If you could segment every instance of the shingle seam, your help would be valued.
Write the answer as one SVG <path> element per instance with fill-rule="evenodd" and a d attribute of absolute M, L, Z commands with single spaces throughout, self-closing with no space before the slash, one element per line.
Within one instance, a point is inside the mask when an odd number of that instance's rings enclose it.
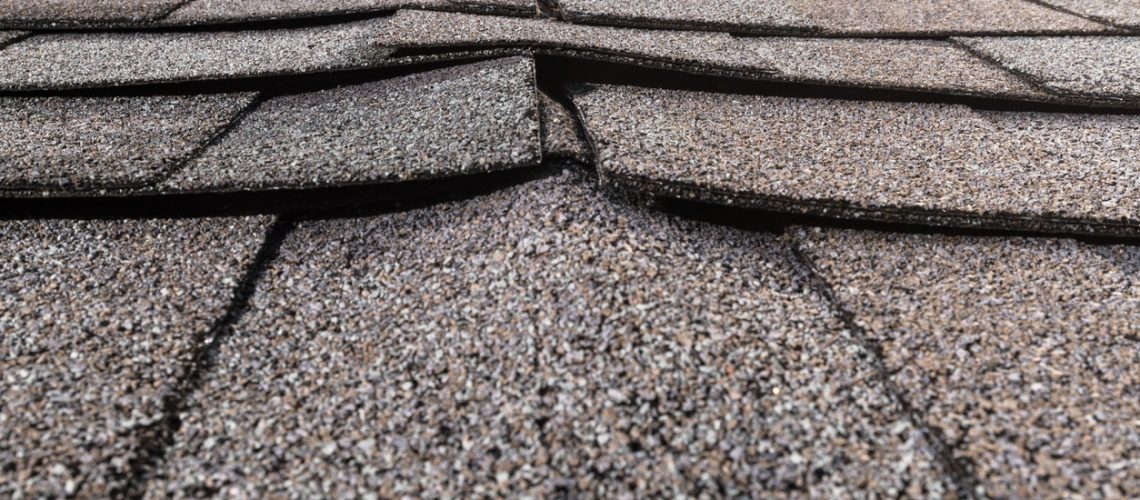
<path fill-rule="evenodd" d="M 643 191 L 650 195 L 711 203 L 749 209 L 762 209 L 796 214 L 887 223 L 903 223 L 969 229 L 996 229 L 1006 231 L 1023 231 L 1040 235 L 1140 238 L 1140 225 L 1045 215 L 1033 216 L 1013 214 L 992 214 L 905 207 L 873 206 L 862 207 L 837 201 L 735 192 L 678 181 L 664 181 L 644 177 L 616 174 L 599 167 L 599 178 L 619 189 Z"/>
<path fill-rule="evenodd" d="M 181 1 L 173 5 L 164 13 L 157 18 L 154 22 L 160 22 L 168 18 L 177 11 L 198 0 L 181 0 Z"/>
<path fill-rule="evenodd" d="M 1009 74 L 1026 83 L 1032 87 L 1047 94 L 1060 97 L 1062 99 L 1068 99 L 1074 96 L 1060 94 L 1056 91 L 1043 84 L 1040 80 L 1027 73 L 1011 68 L 1001 63 L 994 58 L 962 42 L 955 37 L 950 37 L 947 41 L 976 59 Z"/>
<path fill-rule="evenodd" d="M 138 454 L 129 461 L 128 475 L 121 488 L 110 492 L 109 498 L 143 498 L 150 480 L 166 456 L 167 449 L 172 445 L 180 425 L 180 415 L 186 408 L 188 400 L 201 385 L 215 363 L 219 348 L 226 338 L 234 333 L 234 326 L 249 309 L 251 299 L 261 278 L 276 258 L 285 239 L 295 226 L 295 221 L 286 217 L 278 217 L 268 231 L 255 257 L 234 289 L 231 300 L 225 311 L 210 328 L 195 335 L 193 356 L 183 366 L 181 375 L 162 397 L 162 412 L 159 420 L 138 433 L 139 441 Z"/>
<path fill-rule="evenodd" d="M 1040 0 L 1024 0 L 1024 1 L 1059 12 L 1118 29 L 1133 33 L 1140 32 L 1139 28 L 1119 24 L 1110 19 L 1098 16 L 1088 15 L 1057 5 Z"/>
<path fill-rule="evenodd" d="M 809 286 L 823 297 L 832 307 L 839 317 L 844 327 L 850 331 L 855 341 L 865 350 L 871 353 L 870 363 L 873 367 L 877 381 L 882 384 L 887 395 L 900 406 L 902 412 L 914 427 L 922 433 L 930 450 L 942 465 L 944 474 L 964 498 L 979 498 L 978 491 L 980 482 L 974 472 L 974 466 L 968 458 L 954 457 L 954 448 L 948 444 L 941 429 L 928 423 L 926 416 L 907 399 L 904 392 L 894 381 L 886 366 L 882 346 L 868 335 L 865 329 L 859 325 L 854 314 L 846 308 L 836 295 L 832 286 L 818 271 L 813 262 L 800 248 L 800 243 L 786 230 L 784 234 L 795 263 L 802 267 L 809 281 Z"/>
<path fill-rule="evenodd" d="M 0 41 L 0 50 L 3 50 L 8 47 L 14 45 L 27 39 L 35 35 L 35 32 L 25 32 L 6 40 Z"/>

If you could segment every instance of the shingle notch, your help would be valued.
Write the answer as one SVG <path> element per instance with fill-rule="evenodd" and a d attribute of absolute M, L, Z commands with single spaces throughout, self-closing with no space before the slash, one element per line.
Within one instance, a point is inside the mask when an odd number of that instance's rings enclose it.
<path fill-rule="evenodd" d="M 541 143 L 533 61 L 523 56 L 458 66 L 366 84 L 309 93 L 284 96 L 266 101 L 225 137 L 173 177 L 162 189 L 183 191 L 292 188 L 358 184 L 435 178 L 535 165 L 541 161 Z"/>
<path fill-rule="evenodd" d="M 81 25 L 100 25 L 144 22 L 158 20 L 187 0 L 0 0 L 0 26 L 11 27 L 55 27 Z"/>
<path fill-rule="evenodd" d="M 0 97 L 0 170 L 0 189 L 96 189 L 149 185 L 161 179 L 227 125 L 233 117 L 253 101 L 254 93 L 236 94 L 106 97 Z"/>
<path fill-rule="evenodd" d="M 1117 99 L 1140 100 L 1140 37 L 982 37 L 978 38 L 958 38 L 957 41 L 1004 66 L 1029 77 L 1044 86 L 1063 95 L 1071 95 L 1104 99 Z"/>
<path fill-rule="evenodd" d="M 931 426 L 942 430 L 957 457 L 972 461 L 984 491 L 976 492 L 983 497 L 1041 497 L 1061 491 L 1078 496 L 1131 498 L 1140 495 L 1140 387 L 1140 250 L 1131 246 L 1097 246 L 1066 239 L 923 235 L 807 228 L 794 231 L 797 245 L 855 320 L 881 346 L 892 377 Z"/>
<path fill-rule="evenodd" d="M 810 214 L 926 224 L 1121 235 L 1140 235 L 1140 148 L 1140 115 L 975 111 L 962 105 L 774 97 L 605 86 L 573 97 L 595 146 L 599 167 L 613 182 L 663 195 Z"/>
<path fill-rule="evenodd" d="M 373 45 L 378 19 L 318 27 L 269 30 L 203 32 L 139 32 L 117 33 L 40 34 L 0 50 L 0 89 L 19 90 L 84 88 L 105 86 L 134 85 L 180 81 L 312 73 L 367 66 L 386 56 L 388 52 Z"/>
<path fill-rule="evenodd" d="M 742 232 L 681 220 L 614 202 L 575 174 L 564 174 L 471 200 L 380 217 L 302 222 L 286 240 L 232 337 L 221 347 L 215 369 L 184 418 L 164 471 L 149 490 L 158 496 L 207 489 L 237 496 L 349 496 L 368 491 L 384 496 L 467 496 L 474 493 L 591 496 L 674 496 L 721 490 L 728 496 L 753 496 L 797 490 L 822 495 L 863 490 L 939 496 L 947 488 L 920 435 L 876 381 L 865 353 L 844 332 L 826 300 L 810 290 L 780 235 Z"/>
<path fill-rule="evenodd" d="M 36 220 L 0 222 L 0 325 L 0 497 L 106 497 L 128 479 L 128 462 L 140 454 L 139 434 L 160 419 L 164 390 L 173 386 L 194 349 L 193 336 L 209 328 L 228 306 L 236 282 L 257 251 L 271 220 L 266 217 L 222 219 L 133 220 L 78 221 L 74 220 Z"/>

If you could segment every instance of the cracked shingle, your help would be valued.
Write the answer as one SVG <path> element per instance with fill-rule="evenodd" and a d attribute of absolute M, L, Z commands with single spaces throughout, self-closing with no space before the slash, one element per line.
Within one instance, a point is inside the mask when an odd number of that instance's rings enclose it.
<path fill-rule="evenodd" d="M 73 189 L 79 187 L 97 189 L 110 187 L 147 185 L 157 181 L 224 127 L 246 106 L 252 102 L 254 93 L 239 94 L 108 97 L 0 97 L 0 165 L 0 189 Z"/>
<path fill-rule="evenodd" d="M 476 173 L 539 164 L 542 155 L 533 61 L 522 56 L 448 68 L 381 81 L 271 99 L 249 114 L 235 129 L 176 174 L 163 189 L 200 191 L 265 188 L 289 188 L 401 181 Z"/>
<path fill-rule="evenodd" d="M 620 184 L 662 195 L 804 213 L 902 222 L 1110 234 L 1137 234 L 1140 205 L 1140 151 L 1135 146 L 1140 138 L 1140 117 L 1133 115 L 976 111 L 962 105 L 756 96 L 627 87 L 603 86 L 573 97 L 595 146 L 599 168 Z"/>
<path fill-rule="evenodd" d="M 855 320 L 882 349 L 888 369 L 913 406 L 933 428 L 940 429 L 956 457 L 972 462 L 984 497 L 1043 497 L 1061 492 L 1081 497 L 1128 498 L 1140 495 L 1140 321 L 1140 248 L 1133 246 L 1097 246 L 1066 239 L 926 235 L 817 229 L 796 230 L 798 245 Z"/>
<path fill-rule="evenodd" d="M 377 217 L 303 222 L 286 241 L 251 301 L 251 308 L 219 352 L 218 363 L 187 413 L 164 468 L 148 491 L 155 497 L 213 490 L 224 496 L 455 496 L 488 495 L 678 496 L 713 491 L 737 497 L 796 491 L 827 496 L 859 491 L 889 495 L 942 495 L 948 489 L 923 440 L 875 378 L 867 354 L 845 334 L 825 299 L 811 290 L 780 235 L 742 232 L 681 220 L 609 200 L 576 174 L 564 174 L 472 200 Z"/>
<path fill-rule="evenodd" d="M 79 496 L 104 497 L 127 481 L 130 463 L 142 453 L 139 435 L 159 422 L 164 394 L 176 381 L 194 351 L 193 336 L 209 329 L 224 314 L 236 286 L 264 238 L 269 217 L 223 219 L 129 220 L 84 221 L 68 220 L 0 221 L 0 344 L 0 495 L 6 498 Z"/>
<path fill-rule="evenodd" d="M 575 119 L 567 107 L 553 98 L 543 90 L 539 94 L 543 132 L 542 138 L 544 158 L 562 158 L 585 162 L 589 160 L 589 149 L 584 139 L 580 136 Z"/>

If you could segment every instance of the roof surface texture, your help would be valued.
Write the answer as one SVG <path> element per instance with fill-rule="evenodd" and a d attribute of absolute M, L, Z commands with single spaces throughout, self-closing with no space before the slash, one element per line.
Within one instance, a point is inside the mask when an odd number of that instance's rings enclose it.
<path fill-rule="evenodd" d="M 1140 4 L 1125 0 L 813 1 L 520 0 L 164 1 L 0 0 L 0 300 L 0 497 L 673 496 L 1138 497 L 1140 483 Z"/>

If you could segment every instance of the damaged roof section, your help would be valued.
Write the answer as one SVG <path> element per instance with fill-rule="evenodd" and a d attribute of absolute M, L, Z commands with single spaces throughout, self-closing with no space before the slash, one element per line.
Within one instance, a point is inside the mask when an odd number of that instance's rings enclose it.
<path fill-rule="evenodd" d="M 376 217 L 304 222 L 287 238 L 234 335 L 219 353 L 217 366 L 187 412 L 163 470 L 151 481 L 150 493 L 174 495 L 204 490 L 239 496 L 351 496 L 359 494 L 445 496 L 473 494 L 681 495 L 720 490 L 731 496 L 797 491 L 824 494 L 859 490 L 935 497 L 952 489 L 921 435 L 878 381 L 868 353 L 849 337 L 826 300 L 811 290 L 780 235 L 750 233 L 681 220 L 609 199 L 577 173 L 565 173 L 471 200 Z"/>
<path fill-rule="evenodd" d="M 961 105 L 757 96 L 613 86 L 603 86 L 573 96 L 597 152 L 597 165 L 612 182 L 659 194 L 728 204 L 837 217 L 926 224 L 1123 235 L 1140 235 L 1140 173 L 1136 172 L 1140 161 L 1140 115 L 980 111 Z"/>
<path fill-rule="evenodd" d="M 861 329 L 882 348 L 887 369 L 915 408 L 921 408 L 931 426 L 942 430 L 956 458 L 973 462 L 982 497 L 1042 497 L 1061 491 L 1079 496 L 1136 497 L 1140 490 L 1140 341 L 1140 247 L 1084 244 L 1068 239 L 928 235 L 804 228 L 795 232 L 799 247 Z"/>
<path fill-rule="evenodd" d="M 205 334 L 228 307 L 234 291 L 265 237 L 270 217 L 213 219 L 72 221 L 37 220 L 0 222 L 0 276 L 0 332 L 0 495 L 6 497 L 109 497 L 132 477 L 131 465 L 145 453 L 143 440 L 163 418 L 163 400 L 177 384 L 196 348 L 196 336 Z"/>

